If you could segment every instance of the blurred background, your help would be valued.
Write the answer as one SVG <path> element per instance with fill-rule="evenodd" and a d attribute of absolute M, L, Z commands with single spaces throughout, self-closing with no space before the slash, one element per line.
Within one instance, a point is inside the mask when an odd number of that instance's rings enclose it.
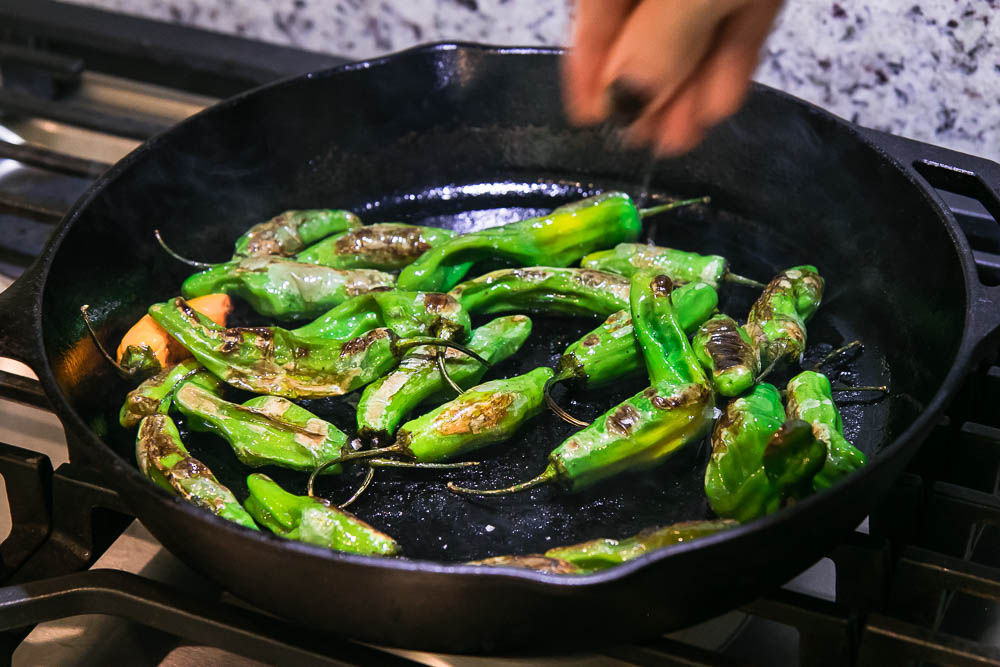
<path fill-rule="evenodd" d="M 1000 160 L 1000 3 L 995 0 L 924 0 L 885 2 L 867 0 L 788 0 L 769 40 L 755 79 L 804 98 L 856 123 Z M 566 43 L 572 5 L 571 0 L 409 0 L 400 3 L 377 0 L 71 0 L 71 2 L 354 59 L 369 58 L 430 41 L 461 40 L 501 44 L 561 45 Z"/>

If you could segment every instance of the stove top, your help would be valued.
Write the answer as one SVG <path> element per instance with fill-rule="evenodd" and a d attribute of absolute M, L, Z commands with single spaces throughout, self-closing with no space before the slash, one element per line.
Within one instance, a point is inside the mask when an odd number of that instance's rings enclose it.
<path fill-rule="evenodd" d="M 69 460 L 65 435 L 29 369 L 11 360 L 0 359 L 0 474 L 4 481 L 0 506 L 0 652 L 17 665 L 102 665 L 409 664 L 475 666 L 535 664 L 564 665 L 726 665 L 730 664 L 877 665 L 906 663 L 964 665 L 1000 664 L 1000 412 L 1000 367 L 995 357 L 971 376 L 948 417 L 940 422 L 917 458 L 874 513 L 843 544 L 802 575 L 751 604 L 703 624 L 650 641 L 576 655 L 456 656 L 383 648 L 311 634 L 249 606 L 222 591 L 164 550 L 93 471 Z M 280 77 L 338 64 L 338 59 L 42 0 L 7 0 L 0 12 L 0 291 L 33 260 L 67 208 L 104 169 L 151 135 L 227 95 Z M 1000 227 L 977 202 L 943 192 L 969 236 L 984 271 L 1000 274 Z"/>

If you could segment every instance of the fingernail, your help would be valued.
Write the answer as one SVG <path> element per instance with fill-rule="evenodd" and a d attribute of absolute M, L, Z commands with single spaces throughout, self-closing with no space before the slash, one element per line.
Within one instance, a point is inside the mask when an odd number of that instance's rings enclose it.
<path fill-rule="evenodd" d="M 641 115 L 651 98 L 638 86 L 621 77 L 611 82 L 607 92 L 610 111 L 610 121 L 622 126 L 630 125 Z"/>

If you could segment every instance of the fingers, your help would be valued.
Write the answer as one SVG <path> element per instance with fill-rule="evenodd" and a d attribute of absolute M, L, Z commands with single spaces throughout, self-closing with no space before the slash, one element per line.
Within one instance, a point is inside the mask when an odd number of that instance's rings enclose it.
<path fill-rule="evenodd" d="M 607 114 L 606 101 L 600 76 L 610 49 L 635 4 L 634 0 L 578 0 L 573 27 L 572 48 L 562 61 L 565 103 L 571 121 L 578 124 L 590 124 L 600 122 Z"/>

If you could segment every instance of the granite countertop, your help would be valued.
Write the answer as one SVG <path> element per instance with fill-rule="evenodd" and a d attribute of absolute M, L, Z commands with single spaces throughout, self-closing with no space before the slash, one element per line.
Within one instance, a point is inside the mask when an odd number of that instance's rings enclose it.
<path fill-rule="evenodd" d="M 788 0 L 767 43 L 755 79 L 815 103 L 860 124 L 1000 160 L 1000 11 L 1000 0 L 914 0 L 910 3 L 877 3 L 870 0 Z M 571 0 L 409 0 L 405 3 L 366 0 L 71 0 L 70 1 L 350 57 L 367 58 L 429 41 L 462 40 L 501 44 L 557 45 L 566 42 Z"/>

